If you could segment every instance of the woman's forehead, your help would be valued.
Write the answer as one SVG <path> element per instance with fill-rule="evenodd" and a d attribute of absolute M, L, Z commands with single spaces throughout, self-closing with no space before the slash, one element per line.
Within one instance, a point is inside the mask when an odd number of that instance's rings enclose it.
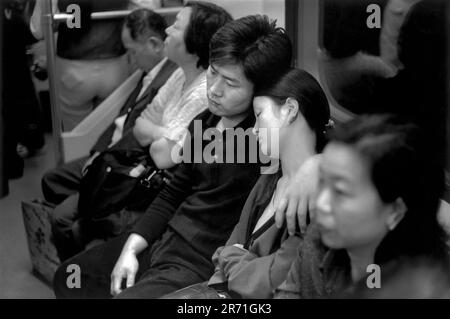
<path fill-rule="evenodd" d="M 351 181 L 370 181 L 370 168 L 365 158 L 350 146 L 344 144 L 331 142 L 324 150 L 323 159 L 321 163 L 321 171 L 324 173 L 334 177 L 334 178 Z"/>
<path fill-rule="evenodd" d="M 178 23 L 183 23 L 183 21 L 185 25 L 187 25 L 190 19 L 191 14 L 192 12 L 192 8 L 190 7 L 185 7 L 177 14 L 176 19 L 176 21 L 180 22 Z"/>
<path fill-rule="evenodd" d="M 267 106 L 271 106 L 276 103 L 269 97 L 267 96 L 256 96 L 255 98 L 254 96 L 253 102 L 254 108 L 261 109 L 266 107 Z"/>

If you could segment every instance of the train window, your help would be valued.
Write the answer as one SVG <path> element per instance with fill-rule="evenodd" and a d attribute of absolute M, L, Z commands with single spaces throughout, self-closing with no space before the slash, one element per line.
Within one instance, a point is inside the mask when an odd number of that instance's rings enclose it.
<path fill-rule="evenodd" d="M 374 89 L 374 81 L 378 78 L 385 78 L 390 77 L 394 74 L 393 67 L 383 59 L 380 53 L 381 13 L 386 4 L 386 0 L 346 0 L 342 1 L 328 0 L 321 0 L 320 7 L 319 61 L 321 73 L 321 79 L 338 105 L 354 113 L 365 113 L 367 103 L 373 99 Z M 374 12 L 369 14 L 370 8 L 373 8 Z"/>
<path fill-rule="evenodd" d="M 183 6 L 183 0 L 161 0 L 161 7 L 179 7 Z"/>
<path fill-rule="evenodd" d="M 450 165 L 446 159 L 446 153 L 450 153 L 447 129 L 447 104 L 449 100 L 447 48 L 449 34 L 447 34 L 446 16 L 449 11 L 445 0 L 319 0 L 318 9 L 318 35 L 317 72 L 335 110 L 352 116 L 364 113 L 389 112 L 408 117 L 424 129 L 431 157 L 435 156 L 449 171 Z M 449 188 L 449 176 L 447 172 L 447 191 Z"/>
<path fill-rule="evenodd" d="M 242 0 L 208 0 L 206 1 L 211 2 L 221 6 L 227 10 L 235 18 L 239 18 L 247 15 L 256 14 L 266 14 L 272 19 L 277 20 L 277 25 L 281 27 L 285 27 L 285 0 L 256 0 L 246 1 L 244 5 Z"/>
<path fill-rule="evenodd" d="M 445 32 L 445 10 L 438 11 L 445 1 L 436 1 L 404 0 L 319 0 L 319 48 L 318 59 L 320 78 L 338 107 L 356 114 L 384 111 L 396 113 L 407 112 L 422 112 L 423 105 L 414 110 L 404 105 L 409 103 L 418 104 L 420 99 L 409 90 L 415 85 L 420 88 L 424 83 L 428 89 L 439 94 L 442 103 L 445 99 L 446 64 L 445 47 L 446 43 Z M 428 109 L 427 112 L 436 114 L 443 110 Z"/>

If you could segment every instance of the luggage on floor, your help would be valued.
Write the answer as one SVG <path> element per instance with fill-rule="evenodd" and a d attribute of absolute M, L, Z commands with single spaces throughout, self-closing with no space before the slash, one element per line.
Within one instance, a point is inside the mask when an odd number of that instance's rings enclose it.
<path fill-rule="evenodd" d="M 23 217 L 27 238 L 30 256 L 35 273 L 47 282 L 51 284 L 53 279 L 54 274 L 60 263 L 56 249 L 51 240 L 51 233 L 50 214 L 53 210 L 54 206 L 41 200 L 35 200 L 31 201 L 26 201 L 22 202 L 22 209 Z"/>

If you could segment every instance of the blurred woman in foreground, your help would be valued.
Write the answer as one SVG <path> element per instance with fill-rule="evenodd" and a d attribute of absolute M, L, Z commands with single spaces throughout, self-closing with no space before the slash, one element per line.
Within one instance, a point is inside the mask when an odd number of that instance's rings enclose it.
<path fill-rule="evenodd" d="M 392 274 L 401 269 L 415 266 L 418 260 L 444 267 L 448 264 L 448 252 L 443 231 L 437 222 L 437 212 L 443 184 L 439 174 L 430 164 L 427 155 L 423 150 L 423 140 L 415 126 L 408 124 L 388 115 L 361 116 L 335 131 L 324 151 L 320 169 L 319 191 L 316 202 L 315 223 L 309 228 L 305 239 L 299 247 L 297 258 L 294 262 L 286 280 L 278 289 L 276 298 L 319 298 L 350 295 L 375 287 L 380 289 L 393 287 L 382 278 L 403 278 Z M 411 283 L 406 279 L 402 284 L 406 287 Z M 443 276 L 442 281 L 449 279 Z"/>

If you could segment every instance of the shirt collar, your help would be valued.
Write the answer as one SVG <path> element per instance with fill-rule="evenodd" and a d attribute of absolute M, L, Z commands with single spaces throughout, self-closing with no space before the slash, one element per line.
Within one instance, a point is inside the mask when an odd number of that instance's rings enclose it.
<path fill-rule="evenodd" d="M 213 127 L 215 127 L 219 121 L 220 121 L 221 117 L 215 115 L 211 112 L 208 109 L 209 115 L 207 117 L 205 121 L 206 125 L 208 128 Z"/>
<path fill-rule="evenodd" d="M 253 128 L 255 124 L 255 120 L 256 120 L 255 116 L 252 110 L 252 108 L 251 110 L 245 119 L 243 120 L 237 125 L 235 126 L 238 127 L 242 128 L 245 130 L 249 128 Z M 251 106 L 249 107 L 251 108 Z"/>
<path fill-rule="evenodd" d="M 145 82 L 149 82 L 153 81 L 153 80 L 160 71 L 168 59 L 169 58 L 165 57 L 145 75 L 143 81 Z"/>
<path fill-rule="evenodd" d="M 256 120 L 253 112 L 249 111 L 249 114 L 242 121 L 237 124 L 234 128 L 241 128 L 245 130 L 249 128 L 253 128 Z M 211 127 L 215 127 L 218 123 L 220 121 L 221 117 L 215 115 L 209 111 L 209 117 L 208 115 L 204 122 L 208 128 Z"/>

